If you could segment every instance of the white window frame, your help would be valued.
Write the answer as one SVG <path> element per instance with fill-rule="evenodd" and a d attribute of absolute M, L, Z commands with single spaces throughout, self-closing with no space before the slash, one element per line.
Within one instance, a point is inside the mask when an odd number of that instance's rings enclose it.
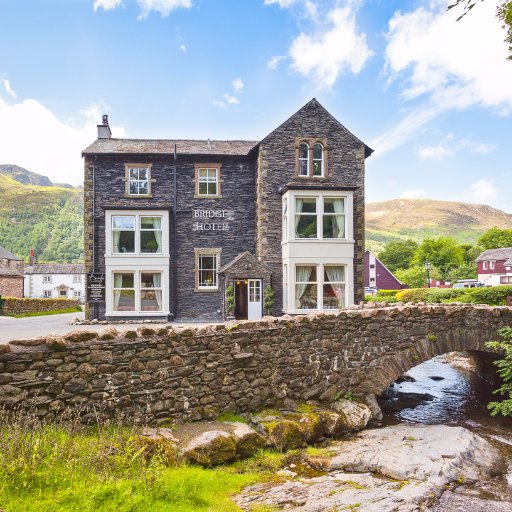
<path fill-rule="evenodd" d="M 152 193 L 151 188 L 151 174 L 152 164 L 125 164 L 125 170 L 126 174 L 125 178 L 126 184 L 126 188 L 125 192 L 127 197 L 151 197 Z M 147 187 L 147 193 L 139 193 L 141 192 L 133 193 L 131 190 L 131 183 L 137 183 L 137 190 L 140 191 L 141 190 L 140 183 L 146 183 Z M 139 179 L 141 170 L 146 171 L 146 179 L 144 180 Z M 137 179 L 132 179 L 131 175 L 131 171 L 137 171 Z"/>
<path fill-rule="evenodd" d="M 313 145 L 312 154 L 311 177 L 315 178 L 319 178 L 324 177 L 324 170 L 325 166 L 324 159 L 324 145 L 319 142 L 315 142 Z M 321 150 L 321 158 L 315 158 L 314 155 L 315 148 L 316 146 L 320 146 Z M 315 174 L 314 175 L 314 170 L 315 162 L 317 162 L 320 161 L 320 171 L 321 171 L 319 175 Z"/>
<path fill-rule="evenodd" d="M 331 262 L 327 263 L 320 263 L 316 264 L 311 262 L 302 262 L 294 264 L 292 273 L 293 281 L 294 306 L 296 303 L 296 279 L 296 268 L 304 266 L 316 267 L 316 274 L 317 276 L 316 281 L 308 281 L 308 283 L 316 284 L 317 288 L 317 308 L 313 309 L 301 309 L 295 308 L 296 313 L 300 313 L 316 311 L 329 311 L 327 312 L 339 311 L 339 309 L 328 308 L 324 309 L 324 301 L 323 292 L 324 284 L 330 284 L 324 278 L 325 267 L 344 267 L 344 278 L 345 292 L 344 303 L 346 308 L 348 301 L 348 281 L 349 277 L 348 270 L 348 265 L 344 263 Z"/>
<path fill-rule="evenodd" d="M 347 227 L 346 206 L 346 201 L 344 197 L 339 197 L 327 195 L 321 195 L 321 203 L 322 207 L 321 212 L 319 212 L 318 228 L 319 230 L 320 239 L 325 240 L 342 240 L 346 239 L 347 233 Z M 335 217 L 339 215 L 343 217 L 344 233 L 345 236 L 341 237 L 333 238 L 323 238 L 323 217 L 326 216 L 331 217 Z M 325 213 L 325 199 L 337 199 L 343 201 L 343 213 Z"/>
<path fill-rule="evenodd" d="M 109 210 L 106 214 L 106 219 L 105 224 L 107 228 L 105 237 L 106 247 L 105 257 L 110 257 L 123 258 L 127 259 L 136 257 L 141 258 L 148 258 L 169 257 L 169 233 L 168 212 L 161 210 L 136 211 L 134 210 L 125 211 L 121 210 Z M 113 219 L 116 217 L 134 217 L 135 245 L 135 252 L 131 253 L 114 252 L 113 243 Z M 149 231 L 140 229 L 142 217 L 161 217 L 161 229 L 162 235 L 161 252 L 150 253 L 146 252 L 141 252 L 141 231 Z M 118 230 L 121 231 L 130 231 L 128 230 Z"/>
<path fill-rule="evenodd" d="M 73 283 L 76 284 L 82 283 L 82 276 L 80 275 L 73 275 Z"/>
<path fill-rule="evenodd" d="M 43 298 L 52 298 L 52 291 L 50 290 L 43 290 Z"/>
<path fill-rule="evenodd" d="M 195 178 L 196 184 L 195 197 L 200 198 L 221 198 L 221 164 L 196 164 L 195 169 L 196 176 Z M 206 184 L 207 189 L 207 193 L 200 193 L 200 184 Z M 215 193 L 209 193 L 208 190 L 210 184 L 215 184 L 216 189 Z M 214 171 L 214 177 L 209 176 L 209 171 Z M 206 171 L 206 176 L 201 176 L 202 171 Z"/>
<path fill-rule="evenodd" d="M 219 291 L 219 283 L 218 272 L 220 268 L 220 261 L 222 249 L 220 248 L 194 248 L 195 258 L 194 278 L 195 286 L 195 291 L 201 292 Z M 212 285 L 201 285 L 200 280 L 201 272 L 202 270 L 211 271 L 211 269 L 201 269 L 202 257 L 215 257 L 215 264 L 214 279 Z"/>
<path fill-rule="evenodd" d="M 73 293 L 73 297 L 78 298 L 82 297 L 81 296 L 81 291 L 79 290 L 74 290 Z"/>
<path fill-rule="evenodd" d="M 496 261 L 492 260 L 489 263 L 489 268 L 490 270 L 494 270 L 495 268 L 495 262 Z"/>
<path fill-rule="evenodd" d="M 52 282 L 52 276 L 50 275 L 43 275 L 43 280 L 41 281 L 45 284 L 51 284 Z"/>
<path fill-rule="evenodd" d="M 298 171 L 298 175 L 302 177 L 310 177 L 310 148 L 309 144 L 305 142 L 301 142 L 299 145 L 299 151 L 298 164 L 299 166 Z M 307 151 L 307 157 L 302 157 L 302 147 L 305 146 Z M 306 162 L 306 174 L 303 173 L 303 162 Z"/>
<path fill-rule="evenodd" d="M 484 260 L 482 263 L 482 268 L 483 270 L 487 270 L 488 268 L 487 261 Z"/>

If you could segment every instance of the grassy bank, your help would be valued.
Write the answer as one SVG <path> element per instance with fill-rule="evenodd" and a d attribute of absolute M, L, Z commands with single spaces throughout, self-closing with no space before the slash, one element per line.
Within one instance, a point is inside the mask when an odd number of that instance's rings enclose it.
<path fill-rule="evenodd" d="M 44 316 L 55 315 L 60 314 L 71 313 L 82 312 L 81 306 L 76 308 L 71 308 L 49 311 L 45 311 L 31 312 L 16 314 L 9 314 L 8 316 L 19 318 L 29 317 Z"/>
<path fill-rule="evenodd" d="M 254 459 L 223 468 L 205 469 L 180 463 L 160 449 L 148 451 L 147 446 L 138 442 L 138 429 L 117 426 L 86 428 L 76 424 L 65 424 L 38 425 L 35 421 L 17 420 L 0 426 L 0 507 L 6 512 L 75 512 L 79 511 L 110 512 L 186 512 L 193 511 L 226 512 L 239 510 L 228 498 L 244 486 L 267 478 L 272 464 L 278 466 L 281 455 L 261 454 Z"/>

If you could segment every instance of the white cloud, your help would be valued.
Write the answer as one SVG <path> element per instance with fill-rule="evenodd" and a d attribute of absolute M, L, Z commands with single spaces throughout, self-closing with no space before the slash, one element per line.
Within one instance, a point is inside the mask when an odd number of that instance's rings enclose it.
<path fill-rule="evenodd" d="M 366 62 L 373 54 L 366 44 L 366 34 L 358 33 L 355 20 L 355 9 L 348 5 L 333 9 L 328 13 L 326 22 L 319 27 L 317 33 L 310 35 L 301 33 L 293 42 L 289 51 L 292 61 L 292 68 L 299 73 L 306 76 L 312 75 L 317 84 L 321 87 L 330 87 L 334 84 L 341 73 L 348 69 L 355 74 L 359 73 Z"/>
<path fill-rule="evenodd" d="M 456 23 L 459 12 L 445 9 L 452 0 L 423 0 L 423 6 L 409 12 L 396 12 L 390 21 L 387 35 L 386 62 L 386 71 L 388 75 L 388 84 L 394 82 L 404 86 L 401 95 L 403 100 L 423 99 L 423 105 L 418 106 L 394 127 L 374 139 L 373 145 L 377 150 L 376 157 L 408 141 L 434 118 L 450 109 L 464 109 L 475 106 L 491 108 L 501 115 L 509 115 L 512 108 L 512 67 L 507 59 L 507 47 L 504 41 L 506 33 L 495 16 L 495 4 L 488 2 L 478 3 L 468 16 Z M 493 150 L 489 145 L 480 146 L 480 152 Z"/>
<path fill-rule="evenodd" d="M 80 112 L 78 126 L 72 126 L 61 121 L 47 108 L 35 99 L 29 99 L 9 105 L 0 98 L 0 139 L 2 143 L 0 147 L 0 163 L 17 164 L 30 170 L 47 176 L 54 182 L 65 182 L 77 185 L 83 182 L 83 162 L 80 152 L 96 139 L 97 133 L 96 125 L 101 121 L 101 113 L 99 107 L 94 106 Z M 115 126 L 111 128 L 116 137 L 125 137 L 125 132 L 122 127 Z"/>
<path fill-rule="evenodd" d="M 7 94 L 13 98 L 15 98 L 17 97 L 16 93 L 12 88 L 10 83 L 9 80 L 5 79 L 3 79 L 2 82 L 3 87 Z"/>
<path fill-rule="evenodd" d="M 155 11 L 160 13 L 163 17 L 167 16 L 174 10 L 179 8 L 183 8 L 187 9 L 192 7 L 192 0 L 138 0 L 138 3 L 141 9 L 141 13 L 137 19 L 143 19 L 147 17 L 151 11 Z"/>
<path fill-rule="evenodd" d="M 244 87 L 244 84 L 241 78 L 237 78 L 232 81 L 232 85 L 235 92 L 237 94 L 241 93 Z"/>
<path fill-rule="evenodd" d="M 280 61 L 281 61 L 287 57 L 282 55 L 280 56 L 273 56 L 267 63 L 267 67 L 271 70 L 275 70 L 277 67 Z"/>
<path fill-rule="evenodd" d="M 121 5 L 122 1 L 123 0 L 95 0 L 93 6 L 94 11 L 96 11 L 100 8 L 102 8 L 105 10 L 109 10 L 114 9 Z"/>
<path fill-rule="evenodd" d="M 458 139 L 452 134 L 448 134 L 438 145 L 422 146 L 417 151 L 417 155 L 422 159 L 427 159 L 442 160 L 446 157 L 462 151 L 466 151 L 477 154 L 486 154 L 492 152 L 497 146 L 490 144 L 475 142 L 468 138 L 462 138 Z"/>
<path fill-rule="evenodd" d="M 240 103 L 239 99 L 234 96 L 227 93 L 224 96 L 228 104 L 235 105 Z"/>
<path fill-rule="evenodd" d="M 212 103 L 215 106 L 219 108 L 225 108 L 225 106 L 226 106 L 224 102 L 220 100 L 213 100 Z"/>
<path fill-rule="evenodd" d="M 317 4 L 309 0 L 306 0 L 305 5 L 305 7 L 306 11 L 311 18 L 315 18 L 318 12 L 318 8 Z"/>
<path fill-rule="evenodd" d="M 488 107 L 512 106 L 512 67 L 507 60 L 507 47 L 504 41 L 506 34 L 496 17 L 496 6 L 491 2 L 479 3 L 463 20 L 456 22 L 459 13 L 455 10 L 446 11 L 449 1 L 430 3 L 409 13 L 396 12 L 389 23 L 388 42 L 386 50 L 386 60 L 389 71 L 395 74 L 406 73 L 407 87 L 403 92 L 404 98 L 414 98 L 424 94 L 430 95 L 447 108 L 464 108 L 476 104 Z"/>
<path fill-rule="evenodd" d="M 473 202 L 483 204 L 487 204 L 493 201 L 497 198 L 498 194 L 497 188 L 493 181 L 486 178 L 482 178 L 470 186 L 467 192 L 467 197 Z"/>
<path fill-rule="evenodd" d="M 282 8 L 287 8 L 297 2 L 297 0 L 264 0 L 264 4 L 267 5 L 277 4 L 278 5 Z"/>
<path fill-rule="evenodd" d="M 405 191 L 401 194 L 400 198 L 405 199 L 416 199 L 424 195 L 424 189 L 411 189 L 413 190 L 407 190 Z"/>
<path fill-rule="evenodd" d="M 184 52 L 188 49 L 187 48 L 186 45 L 182 44 L 181 46 L 180 44 L 180 50 Z"/>

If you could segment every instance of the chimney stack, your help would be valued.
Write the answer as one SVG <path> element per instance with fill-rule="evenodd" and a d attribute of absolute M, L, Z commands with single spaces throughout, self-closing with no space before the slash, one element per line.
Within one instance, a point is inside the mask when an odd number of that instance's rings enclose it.
<path fill-rule="evenodd" d="M 102 124 L 98 125 L 97 124 L 98 132 L 98 139 L 110 139 L 111 137 L 111 131 L 109 125 L 108 119 L 108 115 L 103 115 L 102 118 Z"/>
<path fill-rule="evenodd" d="M 29 266 L 34 266 L 34 265 L 36 262 L 35 254 L 34 249 L 30 249 Z"/>

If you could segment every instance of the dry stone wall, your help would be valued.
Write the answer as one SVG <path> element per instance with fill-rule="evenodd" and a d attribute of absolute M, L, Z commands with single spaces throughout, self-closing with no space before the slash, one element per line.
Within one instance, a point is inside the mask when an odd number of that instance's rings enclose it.
<path fill-rule="evenodd" d="M 3 305 L 2 312 L 4 315 L 13 314 L 20 314 L 34 312 L 48 312 L 74 308 L 78 310 L 80 304 L 78 300 L 74 299 L 61 299 L 39 298 L 25 298 L 5 297 Z"/>
<path fill-rule="evenodd" d="M 0 406 L 35 409 L 38 415 L 50 419 L 69 409 L 82 410 L 85 419 L 93 420 L 97 416 L 120 417 L 126 421 L 157 423 L 168 418 L 183 420 L 212 419 L 224 410 L 247 411 L 278 404 L 287 398 L 299 401 L 311 399 L 329 402 L 340 392 L 380 394 L 387 385 L 408 369 L 436 355 L 455 350 L 485 350 L 485 342 L 496 338 L 499 328 L 512 324 L 512 308 L 464 305 L 406 305 L 404 306 L 345 310 L 337 315 L 318 315 L 274 318 L 228 326 L 220 325 L 194 329 L 153 329 L 146 327 L 121 333 L 110 327 L 101 333 L 90 331 L 74 331 L 63 337 L 55 335 L 14 342 L 0 347 Z"/>

